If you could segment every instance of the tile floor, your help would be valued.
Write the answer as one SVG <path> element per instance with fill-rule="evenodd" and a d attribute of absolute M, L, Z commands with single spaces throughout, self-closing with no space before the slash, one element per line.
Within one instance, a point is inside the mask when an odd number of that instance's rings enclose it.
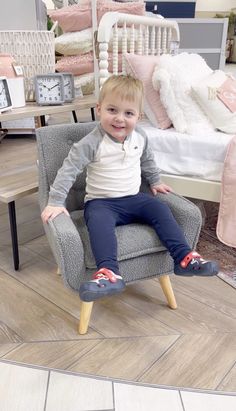
<path fill-rule="evenodd" d="M 30 366 L 26 366 L 0 361 L 0 407 L 1 411 L 125 411 L 230 411 L 236 411 L 236 394 L 194 390 L 180 389 L 169 387 L 138 384 L 103 378 L 86 377 L 78 374 Z"/>

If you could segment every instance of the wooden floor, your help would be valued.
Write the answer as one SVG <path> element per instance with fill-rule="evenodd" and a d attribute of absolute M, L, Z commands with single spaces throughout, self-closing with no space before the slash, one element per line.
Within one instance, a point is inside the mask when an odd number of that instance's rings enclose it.
<path fill-rule="evenodd" d="M 87 335 L 83 336 L 78 335 L 77 328 L 80 312 L 79 296 L 63 286 L 61 278 L 56 272 L 56 265 L 43 232 L 36 193 L 18 201 L 16 205 L 20 251 L 20 272 L 15 272 L 13 268 L 7 206 L 0 203 L 0 359 L 21 363 L 45 366 L 50 368 L 152 384 L 236 392 L 236 294 L 234 289 L 218 278 L 207 278 L 203 279 L 171 277 L 179 308 L 174 311 L 168 308 L 157 279 L 140 282 L 129 286 L 124 293 L 95 303 L 89 330 Z M 6 168 L 22 163 L 24 151 L 24 161 L 36 160 L 36 145 L 33 139 L 4 139 L 0 145 L 0 173 L 5 172 Z"/>

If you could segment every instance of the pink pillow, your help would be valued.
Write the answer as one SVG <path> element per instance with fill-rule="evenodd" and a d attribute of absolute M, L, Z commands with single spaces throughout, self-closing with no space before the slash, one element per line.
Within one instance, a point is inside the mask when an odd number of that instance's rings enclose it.
<path fill-rule="evenodd" d="M 236 79 L 230 78 L 225 79 L 227 80 L 218 88 L 217 92 L 217 96 L 229 109 L 232 113 L 236 113 Z"/>
<path fill-rule="evenodd" d="M 105 13 L 110 12 L 117 12 L 136 15 L 145 15 L 145 5 L 144 1 L 132 2 L 123 3 L 111 1 L 103 0 L 98 0 L 97 2 L 98 18 L 98 22 L 99 22 L 101 18 Z"/>
<path fill-rule="evenodd" d="M 72 56 L 65 56 L 59 59 L 56 64 L 55 68 L 57 72 L 69 72 L 75 75 L 81 75 L 86 73 L 90 73 L 94 71 L 93 54 L 94 53 L 90 52 L 82 55 Z"/>
<path fill-rule="evenodd" d="M 51 11 L 49 14 L 50 18 L 55 22 L 56 20 L 63 31 L 64 32 L 70 32 L 83 30 L 87 28 L 92 27 L 92 23 L 91 2 L 87 1 L 86 3 L 78 4 Z M 105 12 L 114 11 L 123 13 L 139 15 L 145 15 L 145 2 L 136 2 L 122 3 L 104 0 L 97 0 L 98 19 L 98 23 Z"/>
<path fill-rule="evenodd" d="M 55 70 L 58 72 L 69 72 L 75 75 L 80 75 L 94 72 L 94 65 L 93 52 L 90 52 L 82 55 L 70 56 L 64 56 L 58 60 L 55 66 Z M 109 63 L 108 70 L 110 72 L 112 72 L 113 60 L 112 53 L 109 53 L 109 57 L 108 59 Z M 122 57 L 120 53 L 118 56 L 118 70 L 121 71 L 122 61 Z"/>
<path fill-rule="evenodd" d="M 153 72 L 156 66 L 159 62 L 159 56 L 146 55 L 148 56 L 132 54 L 127 53 L 125 57 L 126 59 L 126 69 L 127 73 L 132 75 L 139 79 L 143 82 L 144 90 L 144 109 L 145 113 L 151 122 L 157 127 L 163 129 L 170 127 L 172 123 L 168 116 L 166 111 L 160 99 L 160 93 L 153 88 L 152 79 Z"/>

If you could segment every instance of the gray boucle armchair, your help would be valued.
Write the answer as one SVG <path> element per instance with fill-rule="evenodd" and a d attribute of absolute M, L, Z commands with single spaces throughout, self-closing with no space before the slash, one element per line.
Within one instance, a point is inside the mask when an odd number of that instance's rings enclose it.
<path fill-rule="evenodd" d="M 66 206 L 70 214 L 70 218 L 63 213 L 45 225 L 45 231 L 53 253 L 66 286 L 78 291 L 81 282 L 89 279 L 96 268 L 90 245 L 87 229 L 83 217 L 83 201 L 85 193 L 85 171 L 76 181 L 68 194 Z M 169 276 L 173 271 L 173 262 L 168 252 L 160 242 L 153 229 L 148 226 L 139 224 L 130 225 L 117 227 L 118 249 L 118 256 L 121 272 L 126 283 L 148 278 L 159 276 L 160 283 L 167 300 L 169 306 L 174 309 L 177 307 Z M 86 123 L 69 124 L 50 126 L 37 129 L 36 133 L 38 150 L 39 170 L 39 198 L 41 210 L 47 205 L 49 189 L 54 180 L 58 170 L 61 166 L 72 145 L 87 134 L 96 126 L 95 122 Z M 176 219 L 181 226 L 191 247 L 195 249 L 201 226 L 201 215 L 199 209 L 191 202 L 173 193 L 167 195 L 159 194 L 163 201 L 168 203 Z M 79 330 L 80 335 L 86 333 L 92 309 L 93 303 L 82 302 L 81 306 Z M 141 187 L 143 191 L 150 190 L 144 181 Z"/>

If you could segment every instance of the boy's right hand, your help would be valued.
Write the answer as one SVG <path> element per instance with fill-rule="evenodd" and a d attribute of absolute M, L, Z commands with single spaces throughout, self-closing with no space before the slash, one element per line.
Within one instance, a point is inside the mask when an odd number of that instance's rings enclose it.
<path fill-rule="evenodd" d="M 68 211 L 65 207 L 59 206 L 53 206 L 47 205 L 49 206 L 46 206 L 41 215 L 42 221 L 45 223 L 47 223 L 49 219 L 53 219 L 59 215 L 59 214 L 63 213 L 69 216 L 69 212 Z"/>

